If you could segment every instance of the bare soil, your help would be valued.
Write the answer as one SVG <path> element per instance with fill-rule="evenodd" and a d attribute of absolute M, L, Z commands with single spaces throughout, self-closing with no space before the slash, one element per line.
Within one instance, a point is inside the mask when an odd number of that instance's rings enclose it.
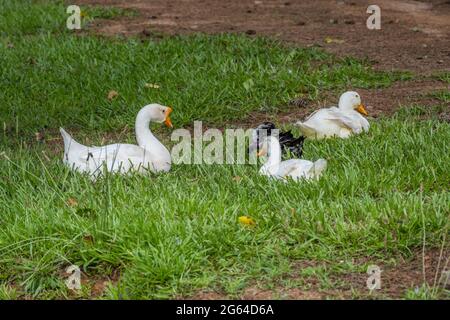
<path fill-rule="evenodd" d="M 92 27 L 99 33 L 128 35 L 145 33 L 149 34 L 153 31 L 175 34 L 185 34 L 199 32 L 214 33 L 231 32 L 270 36 L 278 38 L 305 46 L 314 45 L 322 45 L 326 50 L 342 55 L 349 55 L 363 58 L 367 57 L 382 69 L 412 70 L 428 74 L 434 71 L 450 70 L 450 1 L 441 0 L 421 1 L 402 1 L 379 0 L 375 2 L 381 9 L 381 30 L 369 30 L 366 26 L 366 21 L 369 16 L 366 12 L 367 8 L 373 1 L 318 0 L 314 1 L 288 0 L 232 0 L 226 1 L 215 0 L 80 0 L 81 3 L 136 9 L 140 16 L 115 20 L 98 20 Z M 327 43 L 326 38 L 341 40 Z"/>

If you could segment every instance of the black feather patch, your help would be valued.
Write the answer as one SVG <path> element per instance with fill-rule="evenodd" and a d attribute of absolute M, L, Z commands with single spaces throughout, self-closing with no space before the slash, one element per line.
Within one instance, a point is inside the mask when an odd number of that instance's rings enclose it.
<path fill-rule="evenodd" d="M 302 158 L 303 148 L 303 144 L 306 137 L 302 136 L 295 138 L 291 132 L 291 131 L 284 132 L 280 131 L 278 138 L 284 154 L 288 154 L 290 153 L 294 156 L 298 158 Z M 275 125 L 270 122 L 265 122 L 261 124 L 256 128 L 257 148 L 259 152 L 260 139 L 263 139 L 264 137 L 272 135 L 272 131 L 276 129 Z"/>

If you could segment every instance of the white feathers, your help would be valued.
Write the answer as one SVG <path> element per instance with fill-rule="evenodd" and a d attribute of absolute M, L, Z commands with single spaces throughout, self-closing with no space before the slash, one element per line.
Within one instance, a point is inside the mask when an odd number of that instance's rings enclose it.
<path fill-rule="evenodd" d="M 260 174 L 272 177 L 278 179 L 285 179 L 290 178 L 296 181 L 303 179 L 307 180 L 312 179 L 316 179 L 320 177 L 327 166 L 327 161 L 324 159 L 319 159 L 314 162 L 308 160 L 296 159 L 292 159 L 285 161 L 281 161 L 281 148 L 278 140 L 274 136 L 269 136 L 264 140 L 260 155 L 267 153 L 268 155 L 268 160 L 260 169 Z"/>
<path fill-rule="evenodd" d="M 105 169 L 108 172 L 125 174 L 133 171 L 144 173 L 149 171 L 154 172 L 166 172 L 170 170 L 171 166 L 171 157 L 169 152 L 165 146 L 153 135 L 149 128 L 150 121 L 162 122 L 167 120 L 170 113 L 171 109 L 157 104 L 153 104 L 143 107 L 140 111 L 136 119 L 136 136 L 139 145 L 127 144 L 112 144 L 100 147 L 83 145 L 74 140 L 63 128 L 59 128 L 64 141 L 64 156 L 63 161 L 67 166 L 76 171 L 89 173 L 94 179 L 101 175 Z"/>
<path fill-rule="evenodd" d="M 367 112 L 361 102 L 360 96 L 355 92 L 349 91 L 341 95 L 339 102 L 339 107 L 331 107 L 317 110 L 312 114 L 303 122 L 297 122 L 296 124 L 300 129 L 303 135 L 309 138 L 315 139 L 319 139 L 331 137 L 347 138 L 354 134 L 359 134 L 364 131 L 367 132 L 370 126 L 369 123 L 361 114 L 367 115 Z"/>

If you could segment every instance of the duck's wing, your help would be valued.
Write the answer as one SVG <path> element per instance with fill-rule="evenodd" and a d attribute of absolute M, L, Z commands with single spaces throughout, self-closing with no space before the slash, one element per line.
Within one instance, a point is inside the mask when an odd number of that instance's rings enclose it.
<path fill-rule="evenodd" d="M 89 148 L 84 152 L 79 154 L 76 162 L 84 165 L 90 169 L 91 171 L 100 169 L 105 164 L 109 170 L 113 171 L 117 169 L 127 169 L 134 165 L 143 164 L 150 157 L 145 155 L 145 150 L 137 145 L 127 144 L 112 144 L 107 146 Z"/>
<path fill-rule="evenodd" d="M 311 137 L 315 137 L 317 134 L 317 129 L 312 126 L 309 125 L 305 123 L 301 123 L 299 122 L 298 121 L 297 126 L 299 126 L 300 130 L 304 136 Z"/>
<path fill-rule="evenodd" d="M 296 173 L 300 173 L 306 170 L 307 172 L 313 165 L 312 161 L 297 159 L 289 159 L 291 160 L 282 161 L 279 166 L 278 173 L 279 176 L 284 177 L 291 176 L 294 172 Z"/>
<path fill-rule="evenodd" d="M 307 116 L 303 122 L 306 122 L 311 119 L 315 116 L 316 116 L 328 111 L 330 109 L 334 109 L 332 108 L 338 109 L 335 107 L 331 107 L 329 108 L 323 108 L 316 110 L 313 112 L 308 116 Z M 301 123 L 300 121 L 297 123 Z"/>
<path fill-rule="evenodd" d="M 364 131 L 367 132 L 369 131 L 370 125 L 367 119 L 362 116 L 361 115 L 362 120 L 361 118 L 361 124 Z"/>
<path fill-rule="evenodd" d="M 337 108 L 330 108 L 327 113 L 325 119 L 336 123 L 341 126 L 344 126 L 356 133 L 358 133 L 361 131 L 361 127 L 360 123 L 351 117 L 344 114 Z"/>
<path fill-rule="evenodd" d="M 290 176 L 296 169 L 297 171 L 297 166 L 293 165 L 287 165 L 283 166 L 283 168 L 279 171 L 279 175 L 284 178 Z"/>
<path fill-rule="evenodd" d="M 295 125 L 299 127 L 302 134 L 303 135 L 307 137 L 316 137 L 321 130 L 320 129 L 323 124 L 322 123 L 326 116 L 327 116 L 329 109 L 332 109 L 336 107 L 332 107 L 330 108 L 325 108 L 319 109 L 315 111 L 306 118 L 303 122 L 301 121 L 296 122 Z"/>
<path fill-rule="evenodd" d="M 141 157 L 145 155 L 145 149 L 142 148 L 136 145 L 130 144 L 112 144 L 104 146 L 88 148 L 88 156 L 97 159 L 110 159 L 119 157 L 124 159 L 129 158 L 137 158 Z"/>

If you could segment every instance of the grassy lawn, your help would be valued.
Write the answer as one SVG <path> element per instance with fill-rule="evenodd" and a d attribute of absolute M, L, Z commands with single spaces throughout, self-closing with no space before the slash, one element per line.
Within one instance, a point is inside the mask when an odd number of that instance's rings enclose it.
<path fill-rule="evenodd" d="M 371 132 L 348 140 L 306 141 L 304 153 L 306 159 L 326 158 L 330 167 L 318 182 L 283 184 L 258 175 L 258 165 L 174 165 L 169 174 L 149 176 L 109 176 L 93 184 L 88 178 L 71 172 L 62 165 L 62 149 L 60 143 L 55 147 L 56 129 L 61 125 L 74 132 L 77 140 L 101 143 L 101 137 L 133 127 L 134 117 L 141 106 L 153 102 L 174 106 L 173 119 L 175 127 L 190 126 L 195 119 L 222 128 L 225 123 L 237 123 L 255 111 L 280 112 L 291 98 L 299 97 L 318 98 L 322 92 L 338 93 L 349 88 L 380 88 L 411 77 L 408 73 L 375 72 L 368 63 L 349 58 L 337 58 L 316 48 L 295 48 L 267 39 L 234 35 L 170 37 L 160 39 L 112 38 L 73 34 L 64 30 L 65 8 L 62 2 L 6 1 L 0 4 L 0 166 L 0 298 L 90 298 L 92 280 L 120 275 L 104 292 L 103 298 L 170 298 L 190 295 L 206 287 L 234 297 L 255 281 L 273 284 L 293 271 L 298 260 L 325 261 L 332 266 L 326 270 L 312 270 L 321 274 L 320 290 L 338 287 L 331 279 L 331 272 L 365 272 L 370 262 L 381 261 L 394 264 L 399 256 L 408 258 L 419 248 L 448 248 L 450 164 L 450 125 L 436 117 L 442 107 L 418 106 L 402 109 L 393 116 L 371 120 Z M 62 274 L 70 264 L 79 265 L 88 278 L 83 290 L 75 294 L 66 288 Z M 109 18 L 128 13 L 106 9 L 85 8 L 88 15 Z M 253 228 L 240 225 L 237 218 L 243 215 L 251 216 L 257 222 Z M 34 133 L 46 129 L 45 142 L 36 142 Z M 432 299 L 446 293 L 429 290 L 423 296 Z M 134 142 L 134 134 L 127 130 L 121 140 Z M 106 98 L 111 89 L 120 95 L 111 101 Z M 448 92 L 438 92 L 442 102 L 448 102 Z M 354 258 L 367 258 L 367 264 L 354 264 Z M 168 130 L 155 128 L 157 133 L 168 137 Z M 146 88 L 146 83 L 158 84 L 160 89 Z M 404 297 L 418 297 L 406 291 Z"/>

